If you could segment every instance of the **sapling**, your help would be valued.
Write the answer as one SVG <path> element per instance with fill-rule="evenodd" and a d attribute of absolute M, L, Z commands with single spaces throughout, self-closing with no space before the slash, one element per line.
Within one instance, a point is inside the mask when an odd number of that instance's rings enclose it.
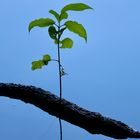
<path fill-rule="evenodd" d="M 32 70 L 35 70 L 40 69 L 44 66 L 48 65 L 48 63 L 52 61 L 56 61 L 58 63 L 59 79 L 59 89 L 60 103 L 61 105 L 62 95 L 62 76 L 64 76 L 66 74 L 62 65 L 61 64 L 60 49 L 63 49 L 68 48 L 66 49 L 72 48 L 73 44 L 73 40 L 71 38 L 67 37 L 63 39 L 61 39 L 61 37 L 65 30 L 67 29 L 72 32 L 78 35 L 83 38 L 87 43 L 87 34 L 85 29 L 82 24 L 79 24 L 79 23 L 75 21 L 67 20 L 68 18 L 68 11 L 81 11 L 89 9 L 94 9 L 89 6 L 85 4 L 81 3 L 74 3 L 66 5 L 62 8 L 60 13 L 58 13 L 55 11 L 54 10 L 50 10 L 49 13 L 53 15 L 55 18 L 55 20 L 54 20 L 50 18 L 41 18 L 31 21 L 28 28 L 29 32 L 35 27 L 42 27 L 40 28 L 48 27 L 48 33 L 50 37 L 54 42 L 54 43 L 57 47 L 57 54 L 58 58 L 56 59 L 50 58 L 52 57 L 48 54 L 43 55 L 42 59 L 35 61 L 32 62 Z M 61 120 L 59 117 L 60 131 L 60 140 L 62 140 L 62 125 Z M 62 23 L 63 20 L 66 20 L 63 24 Z"/>

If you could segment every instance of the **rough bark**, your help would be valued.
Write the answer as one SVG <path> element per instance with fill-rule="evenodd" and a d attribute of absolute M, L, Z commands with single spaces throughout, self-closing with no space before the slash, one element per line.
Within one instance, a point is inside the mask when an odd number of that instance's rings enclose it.
<path fill-rule="evenodd" d="M 101 134 L 110 137 L 118 139 L 135 138 L 140 138 L 140 132 L 135 130 L 131 128 L 127 125 L 120 121 L 115 120 L 107 117 L 102 116 L 101 114 L 96 112 L 92 112 L 82 108 L 75 104 L 63 99 L 60 105 L 60 98 L 55 95 L 51 93 L 40 88 L 39 88 L 32 86 L 19 85 L 10 83 L 11 84 L 4 83 L 0 83 L 0 96 L 4 96 L 9 97 L 14 99 L 18 99 L 26 103 L 28 103 L 32 104 L 46 112 L 47 112 L 51 115 L 55 116 L 64 120 L 70 123 L 80 127 L 84 129 L 92 134 Z"/>

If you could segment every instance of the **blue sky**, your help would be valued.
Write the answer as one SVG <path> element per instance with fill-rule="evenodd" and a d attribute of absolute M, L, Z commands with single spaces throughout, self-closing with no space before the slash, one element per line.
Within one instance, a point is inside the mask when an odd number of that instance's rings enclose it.
<path fill-rule="evenodd" d="M 88 43 L 85 44 L 84 40 L 73 34 L 68 32 L 64 35 L 74 39 L 74 45 L 72 49 L 66 49 L 61 51 L 62 63 L 68 75 L 63 78 L 63 97 L 70 101 L 90 110 L 99 112 L 106 116 L 123 121 L 136 129 L 140 130 L 140 115 L 139 108 L 140 104 L 139 100 L 140 96 L 140 64 L 139 66 L 140 56 L 139 54 L 140 50 L 140 19 L 139 15 L 140 11 L 140 0 L 134 0 L 81 0 L 58 1 L 52 0 L 51 2 L 44 0 L 26 0 L 22 1 L 16 0 L 11 1 L 5 0 L 1 0 L 0 17 L 0 62 L 1 66 L 0 73 L 0 82 L 11 82 L 37 86 L 50 91 L 58 95 L 58 82 L 57 65 L 54 63 L 50 63 L 47 67 L 37 71 L 31 71 L 31 62 L 39 59 L 45 54 L 49 54 L 56 59 L 56 48 L 47 33 L 47 29 L 42 29 L 36 28 L 29 34 L 27 30 L 29 22 L 40 17 L 54 17 L 47 13 L 50 9 L 54 9 L 58 11 L 66 4 L 71 3 L 83 2 L 91 6 L 96 10 L 92 11 L 90 10 L 83 12 L 69 12 L 70 19 L 75 20 L 82 24 L 87 29 L 88 37 Z M 29 104 L 25 104 L 19 101 L 12 100 L 7 98 L 1 97 L 0 100 L 0 123 L 0 139 L 5 140 L 26 140 L 24 139 L 44 140 L 48 139 L 55 140 L 59 140 L 59 129 L 58 120 L 55 118 Z M 63 122 L 64 136 L 65 140 L 75 139 L 84 140 L 90 140 L 94 139 L 99 140 L 112 139 L 99 135 L 92 135 L 81 129 L 66 122 Z"/>

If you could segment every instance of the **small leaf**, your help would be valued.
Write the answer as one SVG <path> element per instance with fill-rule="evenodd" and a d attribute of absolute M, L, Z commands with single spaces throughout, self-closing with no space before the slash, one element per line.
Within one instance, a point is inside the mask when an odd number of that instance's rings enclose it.
<path fill-rule="evenodd" d="M 61 45 L 62 43 L 59 39 L 59 42 L 57 39 L 53 41 L 55 42 L 53 43 L 58 44 L 58 41 Z"/>
<path fill-rule="evenodd" d="M 56 20 L 59 21 L 59 15 L 56 11 L 52 10 L 50 10 L 49 13 L 50 13 L 56 17 L 54 18 L 58 19 Z"/>
<path fill-rule="evenodd" d="M 58 44 L 58 40 L 57 39 L 53 41 L 55 42 L 53 43 Z"/>
<path fill-rule="evenodd" d="M 68 18 L 68 14 L 65 12 L 62 13 L 61 11 L 60 17 L 60 21 L 64 20 L 62 19 L 67 19 Z"/>
<path fill-rule="evenodd" d="M 74 4 L 69 4 L 63 7 L 61 11 L 61 13 L 63 13 L 70 10 L 73 11 L 82 11 L 88 9 L 94 9 L 89 6 L 85 4 L 81 3 L 72 3 Z"/>
<path fill-rule="evenodd" d="M 66 31 L 66 27 L 62 28 L 59 32 L 59 36 L 60 38 L 63 33 L 65 29 Z"/>
<path fill-rule="evenodd" d="M 48 18 L 39 18 L 41 19 L 37 19 L 31 22 L 30 23 L 28 29 L 30 33 L 31 29 L 37 26 L 40 27 L 46 27 L 54 24 L 55 23 L 52 19 Z"/>
<path fill-rule="evenodd" d="M 76 33 L 77 34 L 81 37 L 85 39 L 86 43 L 87 41 L 87 34 L 85 28 L 81 25 L 83 24 L 80 24 L 74 21 L 69 21 L 65 22 L 65 24 L 69 31 L 70 30 L 72 32 Z"/>
<path fill-rule="evenodd" d="M 43 61 L 41 60 L 37 60 L 39 61 L 33 61 L 32 64 L 32 70 L 41 69 L 43 65 L 44 66 L 45 65 Z"/>
<path fill-rule="evenodd" d="M 73 41 L 69 38 L 65 38 L 65 39 L 61 41 L 62 45 L 60 48 L 72 48 L 73 44 Z"/>
<path fill-rule="evenodd" d="M 50 60 L 51 62 L 51 58 L 50 55 L 44 55 L 43 57 L 43 61 L 46 66 Z"/>
<path fill-rule="evenodd" d="M 56 40 L 57 38 L 57 32 L 55 27 L 54 26 L 50 26 L 48 29 L 49 35 L 51 38 Z"/>

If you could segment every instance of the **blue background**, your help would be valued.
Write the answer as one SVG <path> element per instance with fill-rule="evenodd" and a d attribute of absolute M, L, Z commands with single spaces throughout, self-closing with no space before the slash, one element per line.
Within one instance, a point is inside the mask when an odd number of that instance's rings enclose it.
<path fill-rule="evenodd" d="M 15 0 L 11 1 L 7 0 L 1 0 L 0 5 L 0 82 L 11 82 L 37 86 L 50 91 L 53 93 L 58 95 L 58 90 L 59 86 L 58 81 L 58 75 L 57 64 L 54 62 L 50 63 L 47 67 L 37 71 L 31 71 L 31 62 L 39 59 L 45 54 L 50 54 L 53 58 L 57 58 L 57 52 L 52 40 L 48 37 L 47 28 L 42 29 L 36 28 L 29 34 L 27 30 L 29 22 L 40 17 L 54 17 L 47 12 L 51 9 L 54 9 L 58 11 L 66 4 L 71 3 L 83 2 L 91 6 L 95 9 L 94 11 L 88 10 L 84 12 L 69 12 L 70 19 L 75 20 L 82 24 L 87 29 L 88 37 L 88 43 L 85 44 L 84 40 L 73 34 L 67 31 L 64 35 L 73 38 L 74 42 L 73 49 L 67 49 L 61 50 L 62 63 L 68 75 L 63 78 L 63 97 L 66 99 L 92 111 L 96 111 L 101 113 L 106 116 L 123 121 L 136 129 L 140 130 L 140 113 L 139 109 L 140 103 L 139 101 L 140 97 L 140 63 L 139 65 L 140 57 L 140 14 L 140 1 L 138 0 L 84 0 L 76 0 L 62 1 L 54 0 L 50 1 L 42 0 L 22 0 L 24 1 Z M 7 140 L 55 140 L 59 140 L 59 128 L 58 119 L 49 115 L 41 110 L 31 105 L 22 103 L 21 101 L 14 100 L 0 96 L 0 140 Z M 99 140 L 112 139 L 99 135 L 92 135 L 82 129 L 63 121 L 63 132 L 64 140 L 78 139 L 81 140 L 90 140 L 94 139 Z"/>

